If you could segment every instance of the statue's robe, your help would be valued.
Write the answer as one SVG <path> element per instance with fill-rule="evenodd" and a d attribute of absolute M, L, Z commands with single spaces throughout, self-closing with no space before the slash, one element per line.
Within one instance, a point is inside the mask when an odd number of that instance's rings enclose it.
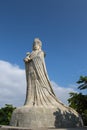
<path fill-rule="evenodd" d="M 49 105 L 53 106 L 58 104 L 58 101 L 54 93 L 49 79 L 48 76 L 45 64 L 44 57 L 44 52 L 42 51 L 38 51 L 40 52 L 32 52 L 35 53 L 33 58 L 27 63 L 26 64 L 26 71 L 27 87 L 27 93 L 26 98 L 25 105 L 30 105 L 31 107 L 31 105 L 35 106 L 33 105 L 40 106 L 51 106 Z"/>

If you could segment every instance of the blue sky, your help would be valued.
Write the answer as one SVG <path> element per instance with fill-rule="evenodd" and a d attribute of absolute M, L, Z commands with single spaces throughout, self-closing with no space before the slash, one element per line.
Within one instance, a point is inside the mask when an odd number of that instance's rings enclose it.
<path fill-rule="evenodd" d="M 66 88 L 75 85 L 77 80 L 79 79 L 80 75 L 84 75 L 83 76 L 87 75 L 87 0 L 0 0 L 0 60 L 9 62 L 9 63 L 13 65 L 15 64 L 19 66 L 19 68 L 24 69 L 24 66 L 23 59 L 28 51 L 32 52 L 32 44 L 35 37 L 39 37 L 41 40 L 43 44 L 43 49 L 46 53 L 46 64 L 48 72 L 50 79 L 59 85 L 64 87 Z"/>

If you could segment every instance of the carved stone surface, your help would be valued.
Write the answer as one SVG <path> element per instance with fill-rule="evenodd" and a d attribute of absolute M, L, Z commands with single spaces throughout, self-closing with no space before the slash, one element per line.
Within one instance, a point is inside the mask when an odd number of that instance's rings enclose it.
<path fill-rule="evenodd" d="M 13 126 L 25 127 L 34 128 L 41 127 L 60 128 L 74 127 L 78 127 L 81 126 L 81 121 L 78 115 L 77 114 L 77 113 L 71 111 L 70 113 L 68 110 L 66 111 L 56 108 L 56 107 L 54 108 L 50 107 L 52 108 L 47 107 L 49 108 L 37 107 L 28 107 L 24 106 L 24 107 L 19 108 L 15 110 L 12 117 L 11 124 Z"/>
<path fill-rule="evenodd" d="M 25 59 L 24 58 L 26 70 L 26 75 L 27 87 L 26 98 L 25 103 L 23 107 L 18 108 L 13 112 L 10 125 L 14 126 L 25 127 L 33 128 L 36 127 L 52 127 L 56 128 L 61 127 L 61 128 L 66 127 L 79 127 L 83 125 L 82 119 L 81 118 L 77 112 L 71 108 L 66 106 L 59 101 L 53 91 L 52 86 L 48 77 L 44 59 L 44 53 L 41 48 L 42 46 L 42 44 L 40 40 L 35 38 L 33 46 L 33 50 L 31 53 L 27 53 L 27 55 Z"/>

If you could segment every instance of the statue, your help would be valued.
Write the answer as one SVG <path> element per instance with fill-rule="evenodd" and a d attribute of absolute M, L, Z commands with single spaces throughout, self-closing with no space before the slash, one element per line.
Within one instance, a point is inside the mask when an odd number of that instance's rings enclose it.
<path fill-rule="evenodd" d="M 42 42 L 37 38 L 35 38 L 33 45 L 33 51 L 30 53 L 28 52 L 25 59 L 24 59 L 26 71 L 26 77 L 27 85 L 26 98 L 25 103 L 23 107 L 18 108 L 13 112 L 10 125 L 14 126 L 23 127 L 33 128 L 34 127 L 52 127 L 56 128 L 63 127 L 80 127 L 84 125 L 80 116 L 75 110 L 71 108 L 66 106 L 58 100 L 54 92 L 53 91 L 52 86 L 49 79 L 46 68 L 45 62 L 44 60 L 45 54 L 42 50 Z"/>
<path fill-rule="evenodd" d="M 42 106 L 46 107 L 46 106 L 48 107 L 49 105 L 49 107 L 54 105 L 58 105 L 58 103 L 56 102 L 58 102 L 56 97 L 53 91 L 50 81 L 48 77 L 46 68 L 44 58 L 45 55 L 41 48 L 42 46 L 42 44 L 40 40 L 36 38 L 34 41 L 33 46 L 33 50 L 31 54 L 29 52 L 28 54 L 24 60 L 25 62 L 26 67 L 26 71 L 27 87 L 27 93 L 26 98 L 25 105 L 34 106 Z"/>

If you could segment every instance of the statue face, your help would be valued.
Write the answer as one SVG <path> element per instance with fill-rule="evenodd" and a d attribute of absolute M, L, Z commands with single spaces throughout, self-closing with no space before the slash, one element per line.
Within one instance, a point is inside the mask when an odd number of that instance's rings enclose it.
<path fill-rule="evenodd" d="M 37 40 L 36 42 L 35 40 L 33 48 L 35 50 L 39 50 L 41 48 Z"/>

